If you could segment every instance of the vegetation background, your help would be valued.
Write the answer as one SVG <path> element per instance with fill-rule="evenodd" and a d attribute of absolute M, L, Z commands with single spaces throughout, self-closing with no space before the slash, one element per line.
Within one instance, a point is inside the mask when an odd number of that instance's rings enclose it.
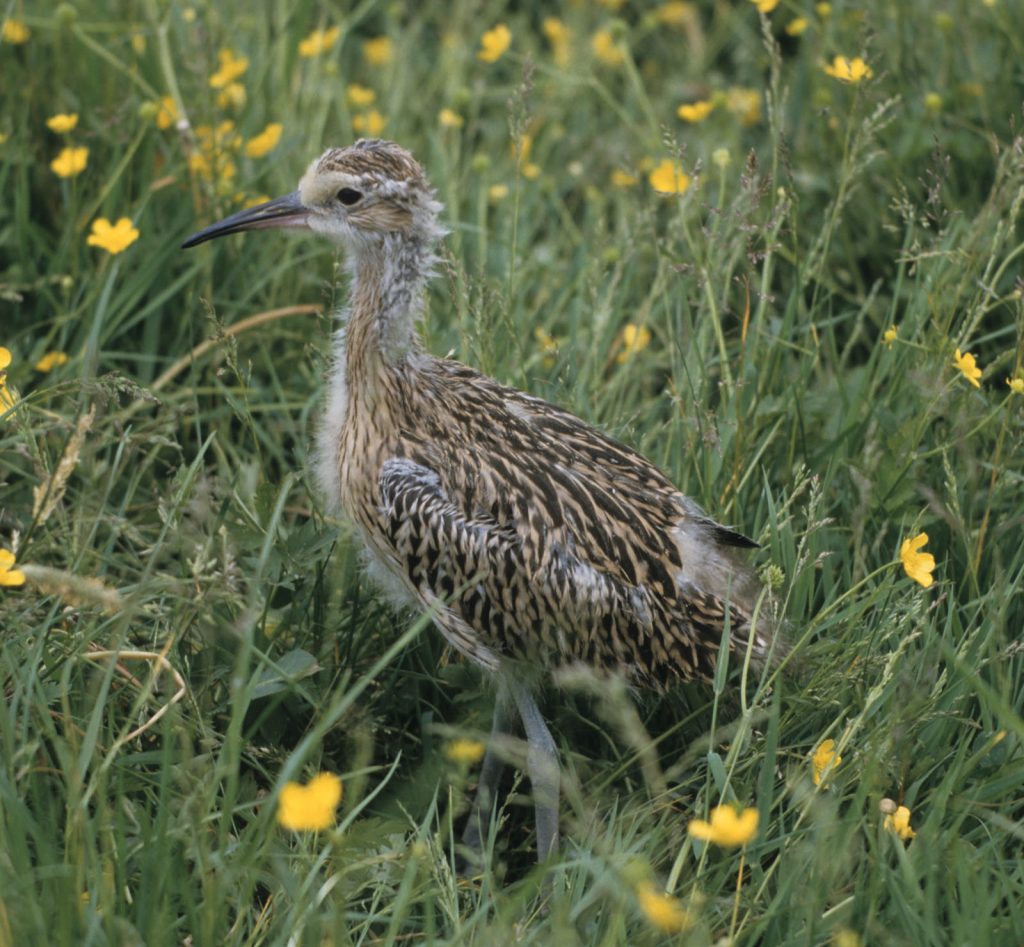
<path fill-rule="evenodd" d="M 0 574 L 0 829 L 0 944 L 20 944 L 999 944 L 1024 942 L 1024 604 L 1024 385 L 1022 68 L 1021 8 L 1010 0 L 603 2 L 248 3 L 5 3 L 0 62 L 0 343 L 12 356 L 0 388 L 0 545 L 17 556 Z M 454 738 L 482 739 L 490 721 L 491 689 L 418 615 L 394 615 L 361 576 L 350 530 L 326 514 L 307 474 L 334 320 L 345 294 L 340 257 L 314 239 L 251 233 L 180 253 L 183 237 L 251 200 L 291 190 L 310 159 L 359 135 L 387 135 L 414 150 L 437 186 L 451 230 L 423 329 L 427 346 L 564 405 L 647 454 L 702 505 L 762 542 L 756 560 L 787 618 L 791 658 L 760 676 L 739 667 L 663 696 L 568 687 L 544 699 L 566 763 L 566 841 L 554 866 L 534 868 L 528 786 L 512 785 L 482 878 L 459 879 L 452 855 L 474 768 L 445 754 Z M 334 829 L 294 834 L 276 824 L 276 794 L 322 770 L 341 775 L 345 791 Z M 760 832 L 743 850 L 708 847 L 687 836 L 687 823 L 721 802 L 757 807 Z M 924 531 L 937 564 L 928 589 L 900 565 L 900 543 Z M 913 839 L 886 828 L 882 799 L 908 807 Z M 815 786 L 812 758 L 828 738 L 842 760 Z M 547 911 L 538 897 L 544 877 L 555 879 Z"/>

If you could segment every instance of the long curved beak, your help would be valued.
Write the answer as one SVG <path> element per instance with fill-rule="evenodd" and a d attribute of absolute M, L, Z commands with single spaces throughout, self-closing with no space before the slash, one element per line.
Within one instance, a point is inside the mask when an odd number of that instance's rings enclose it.
<path fill-rule="evenodd" d="M 302 203 L 298 191 L 243 210 L 207 227 L 192 235 L 181 245 L 183 249 L 190 248 L 214 238 L 246 230 L 276 228 L 302 229 L 307 228 L 309 211 Z"/>

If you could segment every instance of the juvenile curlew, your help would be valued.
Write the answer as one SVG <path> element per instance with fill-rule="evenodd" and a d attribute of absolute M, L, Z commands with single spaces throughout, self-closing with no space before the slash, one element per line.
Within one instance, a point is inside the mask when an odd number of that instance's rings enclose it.
<path fill-rule="evenodd" d="M 324 496 L 353 521 L 368 554 L 371 573 L 415 606 L 432 610 L 447 642 L 496 677 L 497 693 L 492 738 L 463 840 L 478 856 L 502 766 L 493 746 L 520 719 L 527 738 L 527 767 L 533 791 L 540 861 L 558 847 L 559 772 L 556 746 L 537 706 L 535 692 L 547 673 L 562 665 L 583 664 L 656 687 L 712 675 L 728 615 L 731 649 L 765 658 L 772 637 L 768 621 L 755 621 L 758 584 L 732 550 L 757 544 L 709 518 L 646 459 L 571 414 L 545 401 L 500 384 L 464 365 L 423 352 L 416 330 L 425 284 L 436 262 L 440 207 L 421 167 L 409 152 L 390 141 L 360 140 L 346 148 L 331 148 L 309 166 L 296 192 L 235 214 L 189 237 L 183 247 L 247 229 L 306 228 L 344 245 L 351 277 L 349 306 L 335 339 L 326 410 L 317 441 L 317 474 Z"/>

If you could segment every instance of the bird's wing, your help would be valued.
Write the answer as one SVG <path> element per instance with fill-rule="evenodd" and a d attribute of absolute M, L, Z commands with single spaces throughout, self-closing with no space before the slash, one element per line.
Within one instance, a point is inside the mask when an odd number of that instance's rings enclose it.
<path fill-rule="evenodd" d="M 382 522 L 392 555 L 421 603 L 434 609 L 450 643 L 486 666 L 495 667 L 502 655 L 538 658 L 547 664 L 580 661 L 596 666 L 620 667 L 639 677 L 648 677 L 652 669 L 677 665 L 684 676 L 707 673 L 707 661 L 687 628 L 679 621 L 673 634 L 662 603 L 650 588 L 629 584 L 579 558 L 573 546 L 552 537 L 539 568 L 517 530 L 488 516 L 473 517 L 446 490 L 438 473 L 423 463 L 407 458 L 391 458 L 383 464 L 379 479 Z"/>

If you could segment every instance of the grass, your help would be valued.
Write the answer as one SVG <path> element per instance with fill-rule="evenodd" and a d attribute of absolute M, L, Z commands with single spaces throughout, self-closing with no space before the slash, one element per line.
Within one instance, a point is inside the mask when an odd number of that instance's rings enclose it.
<path fill-rule="evenodd" d="M 26 43 L 1 45 L 0 343 L 13 353 L 5 381 L 14 407 L 0 418 L 0 546 L 15 551 L 27 584 L 0 590 L 0 944 L 664 944 L 1004 944 L 1024 940 L 1024 604 L 1023 398 L 1006 384 L 1023 373 L 1024 145 L 1019 137 L 1021 40 L 1008 3 L 783 5 L 762 19 L 751 4 L 569 4 L 560 16 L 573 37 L 561 55 L 530 5 L 361 3 L 344 10 L 312 2 L 172 5 L 83 3 L 5 9 L 32 31 Z M 723 665 L 713 685 L 686 685 L 661 696 L 568 683 L 543 701 L 566 761 L 565 846 L 553 866 L 534 869 L 528 785 L 511 784 L 487 873 L 470 883 L 454 874 L 452 848 L 475 776 L 443 755 L 449 738 L 486 734 L 492 698 L 486 679 L 446 649 L 424 616 L 393 614 L 361 574 L 350 529 L 326 515 L 307 473 L 335 310 L 345 299 L 338 257 L 316 241 L 255 233 L 180 253 L 182 238 L 253 197 L 286 192 L 325 145 L 348 142 L 371 106 L 429 169 L 451 230 L 423 329 L 427 345 L 562 404 L 648 454 L 693 498 L 763 543 L 755 559 L 785 612 L 791 656 L 765 673 Z M 275 825 L 275 794 L 324 770 L 345 782 L 335 830 L 291 834 Z M 741 853 L 688 839 L 686 824 L 722 801 L 758 808 L 760 833 Z M 223 46 L 249 58 L 244 104 L 220 105 L 209 83 Z M 693 925 L 685 936 L 659 929 L 637 898 L 647 882 L 679 899 Z M 938 566 L 930 589 L 910 581 L 899 563 L 900 542 L 924 530 Z M 117 256 L 85 243 L 95 217 L 131 217 L 141 236 Z M 837 54 L 866 57 L 874 76 L 846 85 L 821 70 Z M 667 158 L 690 176 L 685 194 L 658 195 L 647 174 Z M 903 842 L 883 826 L 883 798 L 908 806 L 916 838 Z M 513 43 L 494 64 L 476 59 L 481 34 L 504 21 Z M 835 739 L 843 762 L 814 787 L 809 760 L 823 739 Z M 61 179 L 48 166 L 65 145 L 89 147 L 86 170 Z M 301 39 L 338 24 L 341 37 L 320 56 L 299 57 Z M 242 147 L 273 121 L 284 125 L 281 143 L 259 158 Z M 699 125 L 676 118 L 678 104 L 705 99 L 716 107 Z M 954 349 L 975 354 L 983 375 L 976 389 L 954 364 Z M 157 100 L 166 95 L 189 122 L 157 128 Z M 369 63 L 362 42 L 388 36 L 392 60 Z M 78 112 L 77 128 L 58 136 L 44 122 L 58 112 Z M 616 64 L 595 57 L 590 37 L 607 28 Z M 218 154 L 197 131 L 231 120 Z M 32 365 L 53 349 L 70 359 L 45 375 Z M 350 105 L 350 83 L 374 89 L 373 106 Z M 546 912 L 537 897 L 545 878 L 555 879 Z M 442 107 L 462 117 L 460 128 L 441 127 Z M 637 352 L 623 346 L 626 325 L 643 340 Z"/>

